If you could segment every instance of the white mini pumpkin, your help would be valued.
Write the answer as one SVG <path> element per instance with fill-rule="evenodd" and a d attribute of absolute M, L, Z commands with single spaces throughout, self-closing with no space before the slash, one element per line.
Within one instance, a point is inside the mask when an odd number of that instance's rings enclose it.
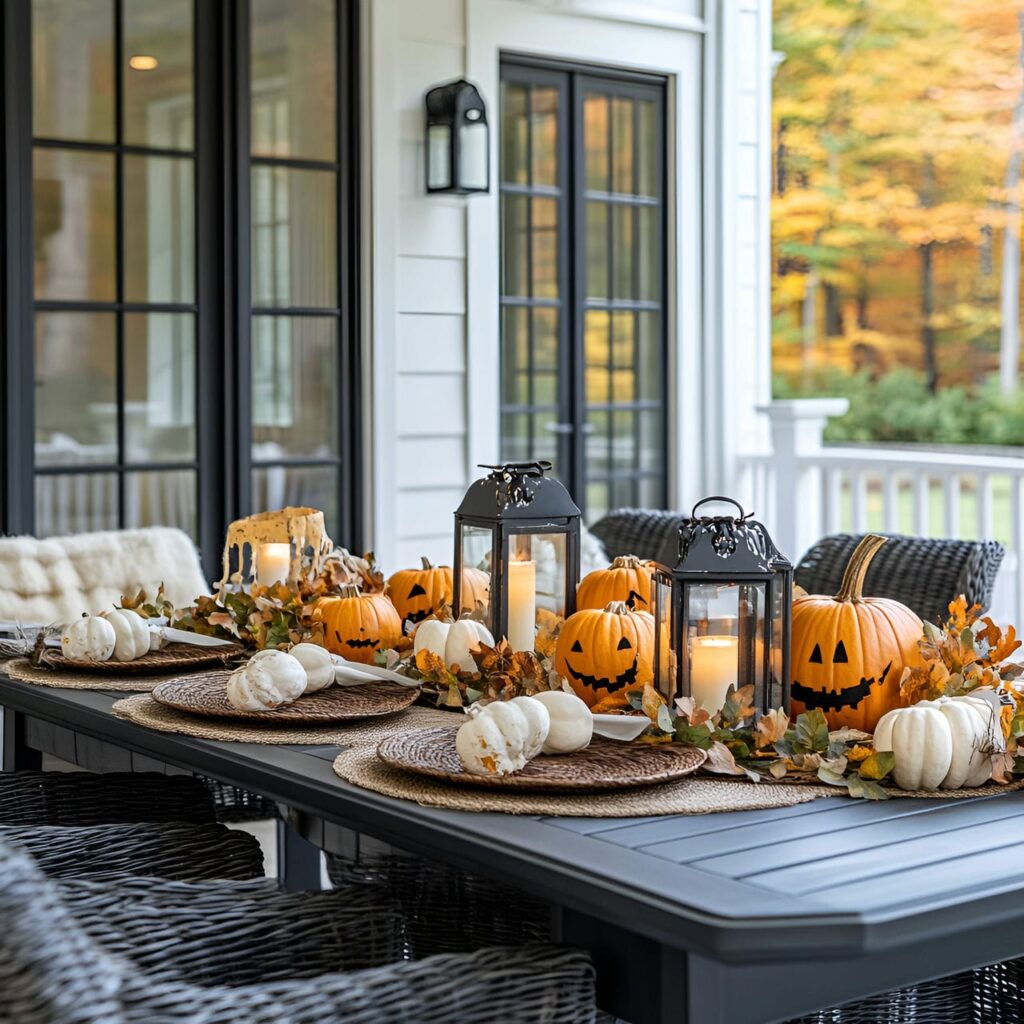
<path fill-rule="evenodd" d="M 524 749 L 527 760 L 531 760 L 541 753 L 548 736 L 551 722 L 549 713 L 545 705 L 527 696 L 521 696 L 512 699 L 509 704 L 520 711 L 526 719 L 529 727 L 529 734 Z"/>
<path fill-rule="evenodd" d="M 96 616 L 84 616 L 64 628 L 61 639 L 61 649 L 65 657 L 72 660 L 102 662 L 110 660 L 115 648 L 117 637 L 113 626 L 106 619 Z"/>
<path fill-rule="evenodd" d="M 591 741 L 593 733 L 593 714 L 585 701 L 573 694 L 563 691 L 544 691 L 536 694 L 529 699 L 540 703 L 547 709 L 550 724 L 547 737 L 542 750 L 543 754 L 562 754 L 575 752 L 586 748 Z"/>
<path fill-rule="evenodd" d="M 112 659 L 121 662 L 133 661 L 148 653 L 151 647 L 151 635 L 146 621 L 134 610 L 117 608 L 99 613 L 114 629 L 116 639 Z"/>
<path fill-rule="evenodd" d="M 422 622 L 418 627 L 414 639 L 414 654 L 425 648 L 442 658 L 448 667 L 456 666 L 460 672 L 477 672 L 477 667 L 471 653 L 482 644 L 494 646 L 494 637 L 482 623 L 469 619 L 462 619 L 450 624 L 435 619 Z"/>
<path fill-rule="evenodd" d="M 536 730 L 530 719 L 514 702 L 495 701 L 483 707 L 473 707 L 468 710 L 469 719 L 460 728 L 456 736 L 456 751 L 467 772 L 477 775 L 506 775 L 522 769 L 529 759 L 528 752 L 536 744 Z"/>
<path fill-rule="evenodd" d="M 251 711 L 271 710 L 294 701 L 305 692 L 307 681 L 306 671 L 299 659 L 292 655 L 278 650 L 265 650 L 254 655 L 246 665 L 234 671 L 227 682 L 227 699 L 236 709 Z"/>
<path fill-rule="evenodd" d="M 992 777 L 992 754 L 1004 746 L 998 711 L 985 699 L 968 696 L 958 697 L 942 697 L 933 702 L 946 717 L 951 731 L 953 754 L 949 771 L 941 784 L 942 789 L 972 788 L 985 784 Z"/>
<path fill-rule="evenodd" d="M 329 651 L 319 645 L 310 643 L 301 643 L 292 647 L 289 653 L 301 663 L 306 673 L 307 678 L 305 692 L 310 693 L 319 691 L 331 685 L 335 680 L 335 667 Z"/>

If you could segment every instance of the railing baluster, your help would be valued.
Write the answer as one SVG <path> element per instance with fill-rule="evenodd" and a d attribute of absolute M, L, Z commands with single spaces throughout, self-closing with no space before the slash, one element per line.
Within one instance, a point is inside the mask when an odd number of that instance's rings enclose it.
<path fill-rule="evenodd" d="M 990 473 L 979 473 L 976 480 L 977 494 L 977 537 L 982 540 L 992 538 L 994 530 L 993 523 L 993 481 Z"/>
<path fill-rule="evenodd" d="M 883 477 L 883 516 L 884 530 L 889 533 L 899 533 L 899 478 L 895 472 L 887 471 Z"/>
<path fill-rule="evenodd" d="M 823 524 L 826 535 L 841 532 L 842 474 L 840 470 L 833 467 L 828 467 L 823 474 L 823 499 L 824 507 Z"/>
<path fill-rule="evenodd" d="M 859 534 L 867 531 L 867 476 L 863 469 L 852 469 L 850 473 L 850 482 L 852 498 L 852 508 L 853 532 Z"/>
<path fill-rule="evenodd" d="M 960 498 L 961 492 L 959 475 L 955 473 L 949 473 L 944 482 L 944 525 L 946 536 L 950 538 L 958 538 L 960 534 Z"/>
<path fill-rule="evenodd" d="M 914 477 L 913 486 L 913 528 L 915 535 L 922 537 L 930 536 L 931 531 L 930 524 L 930 477 L 926 472 Z"/>

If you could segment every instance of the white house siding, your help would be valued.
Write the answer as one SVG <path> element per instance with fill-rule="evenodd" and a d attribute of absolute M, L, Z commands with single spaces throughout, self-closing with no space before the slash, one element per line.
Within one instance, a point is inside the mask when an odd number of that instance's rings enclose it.
<path fill-rule="evenodd" d="M 757 432 L 755 406 L 768 397 L 767 210 L 769 6 L 758 0 L 647 0 L 364 0 L 364 238 L 368 419 L 372 456 L 367 465 L 367 509 L 375 551 L 386 566 L 413 565 L 420 555 L 447 561 L 451 556 L 453 511 L 480 463 L 498 455 L 498 194 L 458 200 L 424 195 L 422 94 L 432 85 L 464 75 L 481 86 L 492 123 L 492 186 L 497 167 L 498 59 L 501 49 L 656 71 L 670 77 L 673 212 L 671 292 L 673 355 L 670 479 L 673 502 L 681 507 L 711 486 L 724 486 L 732 451 L 749 447 Z M 741 395 L 739 415 L 725 416 L 720 410 L 736 404 Z"/>

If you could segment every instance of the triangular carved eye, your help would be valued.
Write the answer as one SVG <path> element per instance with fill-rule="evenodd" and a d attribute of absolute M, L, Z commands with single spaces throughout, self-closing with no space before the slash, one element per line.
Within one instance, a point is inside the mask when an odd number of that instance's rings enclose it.
<path fill-rule="evenodd" d="M 848 656 L 843 642 L 841 639 L 837 644 L 834 654 L 833 661 L 835 663 L 848 663 Z"/>
<path fill-rule="evenodd" d="M 822 664 L 823 660 L 820 645 L 816 644 L 809 659 L 809 663 Z"/>
<path fill-rule="evenodd" d="M 422 586 L 418 584 L 414 584 L 408 595 L 409 599 L 420 596 L 425 596 L 426 592 Z"/>
<path fill-rule="evenodd" d="M 577 639 L 573 644 L 571 650 L 576 653 L 582 653 L 583 649 L 582 646 Z"/>
<path fill-rule="evenodd" d="M 618 643 L 617 650 L 631 649 L 632 646 L 631 643 L 627 637 L 623 636 Z"/>

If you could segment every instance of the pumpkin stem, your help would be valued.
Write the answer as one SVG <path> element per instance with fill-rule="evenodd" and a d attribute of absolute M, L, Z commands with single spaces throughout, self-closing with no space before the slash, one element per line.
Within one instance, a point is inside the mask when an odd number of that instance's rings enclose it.
<path fill-rule="evenodd" d="M 433 566 L 429 559 L 425 556 L 421 556 L 422 568 L 424 570 L 432 570 Z"/>
<path fill-rule="evenodd" d="M 622 555 L 614 558 L 610 567 L 614 569 L 637 569 L 642 567 L 643 563 L 639 557 L 634 555 Z"/>
<path fill-rule="evenodd" d="M 887 541 L 886 537 L 876 534 L 866 534 L 852 553 L 845 569 L 839 590 L 835 597 L 836 601 L 859 603 L 863 600 L 863 587 L 867 571 L 871 562 L 879 550 Z"/>
<path fill-rule="evenodd" d="M 632 614 L 632 609 L 624 601 L 612 601 L 605 607 L 605 612 L 610 614 L 623 615 Z"/>
<path fill-rule="evenodd" d="M 356 584 L 352 583 L 346 583 L 340 588 L 339 595 L 344 598 L 356 598 L 360 597 L 362 592 Z"/>

